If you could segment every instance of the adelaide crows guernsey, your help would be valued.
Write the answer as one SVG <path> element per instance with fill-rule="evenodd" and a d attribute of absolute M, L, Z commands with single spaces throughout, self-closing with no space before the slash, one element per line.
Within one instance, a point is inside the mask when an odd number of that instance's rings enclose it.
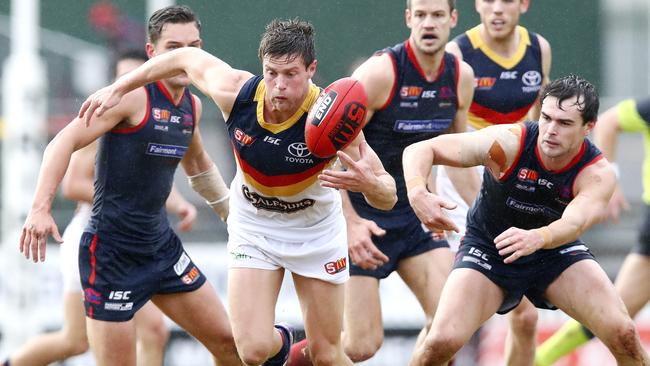
<path fill-rule="evenodd" d="M 194 99 L 189 90 L 185 89 L 179 103 L 174 103 L 169 92 L 161 82 L 145 85 L 147 96 L 147 113 L 138 125 L 127 128 L 116 128 L 105 134 L 100 141 L 96 159 L 95 192 L 92 213 L 86 231 L 97 235 L 103 242 L 118 246 L 127 251 L 150 254 L 155 252 L 174 235 L 167 219 L 165 204 L 172 186 L 174 174 L 178 164 L 184 155 L 191 141 L 196 121 Z"/>
<path fill-rule="evenodd" d="M 573 190 L 576 177 L 585 168 L 603 158 L 602 153 L 586 138 L 579 152 L 569 164 L 560 170 L 552 171 L 546 169 L 540 159 L 537 144 L 539 131 L 536 122 L 527 122 L 523 124 L 519 155 L 510 169 L 498 180 L 485 168 L 483 182 L 478 196 L 467 217 L 467 233 L 482 238 L 491 243 L 500 234 L 511 227 L 528 230 L 548 225 L 552 222 L 560 219 L 566 207 L 574 197 Z M 535 260 L 537 252 L 518 260 L 522 262 Z"/>
<path fill-rule="evenodd" d="M 317 178 L 320 172 L 332 163 L 333 159 L 322 159 L 311 154 L 307 148 L 304 135 L 307 113 L 318 97 L 319 88 L 311 84 L 307 96 L 300 108 L 287 120 L 278 124 L 267 123 L 264 119 L 264 106 L 265 86 L 262 76 L 256 76 L 247 81 L 239 92 L 227 122 L 227 126 L 237 165 L 236 175 L 231 184 L 230 214 L 228 220 L 229 230 L 242 230 L 287 241 L 303 242 L 319 236 L 341 217 L 341 203 L 338 191 L 320 186 Z"/>
<path fill-rule="evenodd" d="M 472 104 L 469 109 L 469 123 L 473 128 L 478 129 L 495 124 L 508 124 L 523 121 L 526 117 L 529 110 L 537 100 L 543 78 L 541 49 L 537 35 L 520 26 L 515 29 L 519 36 L 519 44 L 515 53 L 508 58 L 499 55 L 489 48 L 480 37 L 478 25 L 452 40 L 459 45 L 464 60 L 473 68 L 475 76 L 475 90 Z"/>
<path fill-rule="evenodd" d="M 395 214 L 416 217 L 408 202 L 402 167 L 402 153 L 407 146 L 417 142 L 432 138 L 443 133 L 449 132 L 458 109 L 457 86 L 459 75 L 458 59 L 450 53 L 444 53 L 436 78 L 432 82 L 427 81 L 423 71 L 414 54 L 409 41 L 381 51 L 389 54 L 394 65 L 395 82 L 390 96 L 384 107 L 375 112 L 363 129 L 366 140 L 378 155 L 385 169 L 396 181 L 398 202 L 390 212 L 382 211 L 371 207 L 360 193 L 349 192 L 350 199 L 355 209 L 362 217 L 373 220 L 383 227 L 392 227 L 403 224 L 402 220 L 395 220 Z"/>

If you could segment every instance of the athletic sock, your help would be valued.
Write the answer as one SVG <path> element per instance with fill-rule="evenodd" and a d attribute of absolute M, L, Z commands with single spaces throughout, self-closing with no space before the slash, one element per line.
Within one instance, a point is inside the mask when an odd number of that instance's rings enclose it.
<path fill-rule="evenodd" d="M 276 354 L 261 365 L 265 366 L 269 366 L 284 365 L 286 362 L 289 356 L 294 337 L 293 328 L 287 324 L 280 323 L 275 325 L 276 330 L 278 331 L 281 336 L 282 340 L 282 346 L 277 354 Z"/>
<path fill-rule="evenodd" d="M 572 319 L 566 323 L 554 334 L 541 345 L 537 349 L 535 358 L 536 366 L 550 366 L 564 356 L 570 353 L 582 345 L 586 343 L 594 337 L 593 333 L 576 321 Z"/>
<path fill-rule="evenodd" d="M 287 366 L 313 366 L 309 355 L 308 344 L 307 339 L 304 339 L 299 342 L 295 343 L 291 348 L 291 349 Z"/>

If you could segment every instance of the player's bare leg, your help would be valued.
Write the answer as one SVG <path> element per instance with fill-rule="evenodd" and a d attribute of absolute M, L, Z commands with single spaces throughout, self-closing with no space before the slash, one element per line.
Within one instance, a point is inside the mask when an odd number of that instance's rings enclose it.
<path fill-rule="evenodd" d="M 55 362 L 64 360 L 70 357 L 85 353 L 89 347 L 86 332 L 85 315 L 82 292 L 69 292 L 64 295 L 64 315 L 63 328 L 55 332 L 40 335 L 29 341 L 21 348 L 14 353 L 10 358 L 10 364 L 13 366 L 45 366 Z"/>
<path fill-rule="evenodd" d="M 509 329 L 506 340 L 505 353 L 506 365 L 513 366 L 533 366 L 535 361 L 536 337 L 536 328 L 538 317 L 538 311 L 528 299 L 524 297 L 519 305 L 508 314 L 509 325 Z"/>
<path fill-rule="evenodd" d="M 432 323 L 444 284 L 453 266 L 453 255 L 448 248 L 438 248 L 419 255 L 403 259 L 400 262 L 397 270 L 400 276 L 409 287 L 416 297 L 425 314 L 426 322 L 416 341 L 415 348 L 418 348 L 424 341 Z"/>
<path fill-rule="evenodd" d="M 169 331 L 164 322 L 163 314 L 153 303 L 149 301 L 134 315 L 134 320 L 136 329 L 137 343 L 137 366 L 158 366 L 163 365 L 164 357 L 164 350 L 169 337 Z"/>
<path fill-rule="evenodd" d="M 382 344 L 384 332 L 381 309 L 379 291 L 379 279 L 367 276 L 351 276 L 345 285 L 344 328 L 342 339 L 345 352 L 353 362 L 359 362 L 364 361 L 372 357 L 378 351 Z"/>
<path fill-rule="evenodd" d="M 465 268 L 460 268 L 452 271 L 445 283 L 431 328 L 424 341 L 415 351 L 409 365 L 414 366 L 445 366 L 456 353 L 471 337 L 474 332 L 497 311 L 503 302 L 504 296 L 503 290 L 478 271 Z M 459 316 L 458 309 L 463 309 L 463 316 Z"/>
<path fill-rule="evenodd" d="M 122 322 L 112 322 L 86 318 L 88 337 L 91 348 L 95 356 L 96 366 L 110 366 L 114 365 L 127 366 L 136 366 L 136 347 L 135 328 L 133 320 Z"/>
<path fill-rule="evenodd" d="M 209 282 L 205 282 L 200 288 L 194 291 L 169 294 L 155 295 L 152 300 L 162 311 L 181 327 L 198 340 L 210 351 L 218 365 L 222 366 L 229 365 L 242 365 L 235 346 L 232 330 L 225 308 L 217 296 L 216 292 Z"/>
<path fill-rule="evenodd" d="M 594 260 L 582 260 L 570 266 L 547 288 L 546 295 L 549 301 L 588 328 L 607 346 L 617 360 L 618 365 L 645 365 L 650 364 L 647 353 L 640 344 L 639 336 L 634 324 L 610 280 L 600 266 Z"/>
<path fill-rule="evenodd" d="M 228 278 L 228 304 L 233 333 L 238 352 L 242 361 L 247 365 L 259 365 L 279 352 L 283 345 L 283 337 L 274 326 L 275 308 L 284 273 L 284 269 L 268 270 L 248 268 L 230 268 Z"/>
<path fill-rule="evenodd" d="M 344 291 L 344 284 L 337 285 L 316 279 L 293 274 L 295 287 L 300 300 L 305 326 L 305 330 L 309 344 L 309 351 L 313 364 L 317 366 L 335 366 L 352 365 L 352 361 L 344 354 L 341 338 L 341 334 L 343 323 Z"/>

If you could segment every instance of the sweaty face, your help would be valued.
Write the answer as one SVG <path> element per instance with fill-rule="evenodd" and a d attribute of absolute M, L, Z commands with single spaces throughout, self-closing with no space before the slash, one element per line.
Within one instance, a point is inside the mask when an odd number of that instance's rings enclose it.
<path fill-rule="evenodd" d="M 450 12 L 448 0 L 412 0 L 410 9 L 407 9 L 405 13 L 407 27 L 411 29 L 410 40 L 415 49 L 425 54 L 431 55 L 443 50 L 449 38 L 450 31 L 456 24 L 457 18 L 456 11 Z"/>
<path fill-rule="evenodd" d="M 497 39 L 502 39 L 513 33 L 519 22 L 520 15 L 526 12 L 528 7 L 528 0 L 476 0 L 475 7 L 480 16 L 482 24 L 484 25 L 486 31 L 490 37 Z"/>
<path fill-rule="evenodd" d="M 168 23 L 163 26 L 160 37 L 155 44 L 147 44 L 147 52 L 150 58 L 162 54 L 181 47 L 201 47 L 202 43 L 199 30 L 194 22 L 188 23 Z M 166 80 L 173 86 L 178 87 L 186 86 L 190 84 L 190 79 L 184 74 L 182 74 Z"/>
<path fill-rule="evenodd" d="M 585 138 L 593 126 L 595 122 L 584 123 L 581 113 L 576 102 L 578 98 L 574 97 L 564 100 L 559 106 L 556 97 L 547 96 L 544 100 L 542 104 L 540 119 L 538 123 L 539 127 L 538 147 L 540 151 L 545 157 L 553 159 L 564 160 L 568 163 L 578 152 Z"/>
<path fill-rule="evenodd" d="M 316 68 L 316 61 L 306 67 L 302 57 L 273 57 L 266 55 L 263 59 L 263 72 L 266 89 L 265 103 L 273 112 L 288 113 L 295 112 L 301 105 L 308 92 L 310 80 L 314 75 Z"/>

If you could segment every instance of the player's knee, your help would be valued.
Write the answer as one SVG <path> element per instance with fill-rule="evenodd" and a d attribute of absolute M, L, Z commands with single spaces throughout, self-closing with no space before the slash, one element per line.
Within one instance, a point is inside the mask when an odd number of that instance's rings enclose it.
<path fill-rule="evenodd" d="M 616 355 L 628 358 L 641 359 L 640 343 L 634 322 L 629 317 L 626 321 L 619 322 L 610 329 L 602 340 L 607 343 L 611 351 Z"/>
<path fill-rule="evenodd" d="M 169 338 L 170 333 L 169 330 L 162 320 L 148 325 L 142 329 L 138 329 L 138 337 L 142 343 L 146 347 L 153 347 L 161 349 L 164 348 Z"/>
<path fill-rule="evenodd" d="M 65 344 L 64 348 L 65 358 L 76 356 L 84 353 L 89 350 L 89 344 L 87 338 L 83 337 L 84 338 L 68 338 L 68 340 Z"/>
<path fill-rule="evenodd" d="M 532 307 L 526 307 L 519 311 L 513 311 L 510 316 L 510 322 L 512 330 L 515 334 L 524 335 L 536 334 L 536 328 L 538 320 L 538 313 L 536 309 Z"/>
<path fill-rule="evenodd" d="M 332 345 L 324 346 L 323 345 L 314 347 L 312 347 L 310 343 L 310 355 L 313 366 L 335 366 L 339 360 L 341 356 L 340 354 L 341 350 Z"/>
<path fill-rule="evenodd" d="M 237 350 L 242 361 L 247 365 L 260 365 L 270 357 L 274 356 L 270 354 L 272 347 L 272 342 L 245 340 L 245 341 L 237 342 Z"/>
<path fill-rule="evenodd" d="M 369 359 L 375 355 L 382 345 L 383 341 L 383 333 L 376 335 L 370 335 L 366 337 L 353 339 L 346 337 L 344 344 L 344 350 L 347 356 L 354 362 L 361 362 Z"/>
<path fill-rule="evenodd" d="M 426 364 L 434 364 L 450 360 L 453 356 L 463 345 L 464 341 L 450 332 L 432 331 L 425 340 L 423 344 L 423 350 L 422 354 Z"/>

